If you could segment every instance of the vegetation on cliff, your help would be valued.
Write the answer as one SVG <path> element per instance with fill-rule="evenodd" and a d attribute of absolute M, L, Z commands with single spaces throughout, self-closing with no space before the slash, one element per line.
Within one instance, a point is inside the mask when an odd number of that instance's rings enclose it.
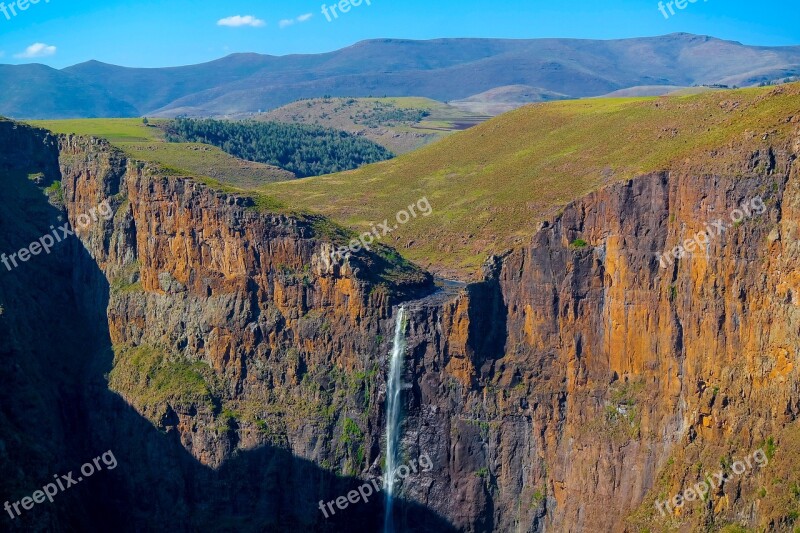
<path fill-rule="evenodd" d="M 205 404 L 211 407 L 215 404 L 214 385 L 215 377 L 213 371 L 204 363 L 169 357 L 163 350 L 148 346 L 118 347 L 115 354 L 114 367 L 109 376 L 109 387 L 121 394 L 138 409 L 147 410 L 157 406 L 171 405 L 187 407 L 198 404 Z"/>

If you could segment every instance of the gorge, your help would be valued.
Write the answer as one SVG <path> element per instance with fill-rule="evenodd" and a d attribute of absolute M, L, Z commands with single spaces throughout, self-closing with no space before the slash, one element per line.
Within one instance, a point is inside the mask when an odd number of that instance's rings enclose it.
<path fill-rule="evenodd" d="M 68 241 L 66 252 L 39 257 L 0 277 L 0 353 L 3 377 L 0 455 L 4 492 L 13 495 L 50 476 L 56 449 L 72 450 L 64 469 L 111 448 L 120 467 L 64 496 L 70 504 L 37 512 L 38 526 L 59 532 L 97 523 L 122 531 L 157 529 L 193 530 L 211 524 L 216 531 L 377 531 L 392 525 L 403 531 L 661 531 L 679 524 L 736 524 L 791 531 L 798 499 L 791 497 L 800 407 L 796 359 L 800 343 L 799 227 L 800 223 L 800 86 L 764 90 L 753 103 L 732 106 L 721 96 L 710 105 L 731 107 L 730 116 L 758 116 L 758 127 L 723 137 L 701 157 L 673 160 L 667 168 L 605 183 L 567 201 L 515 246 L 489 255 L 477 280 L 444 286 L 427 270 L 381 247 L 336 261 L 322 261 L 345 237 L 340 228 L 322 215 L 265 209 L 247 195 L 221 191 L 187 177 L 169 177 L 99 139 L 51 133 L 10 121 L 0 121 L 0 169 L 6 192 L 0 202 L 0 249 L 15 250 L 43 235 L 60 217 L 77 227 L 77 217 L 106 201 L 113 207 L 114 218 L 97 220 Z M 724 458 L 774 447 L 766 467 L 723 484 L 706 499 L 664 519 L 653 503 L 699 481 Z M 388 516 L 379 497 L 324 518 L 316 504 L 347 494 L 364 480 L 424 453 L 431 457 L 433 469 L 408 477 L 397 493 L 387 484 Z M 717 218 L 758 195 L 766 208 L 708 244 L 706 251 L 661 268 L 657 259 Z M 503 123 L 490 121 L 469 134 L 480 137 Z"/>

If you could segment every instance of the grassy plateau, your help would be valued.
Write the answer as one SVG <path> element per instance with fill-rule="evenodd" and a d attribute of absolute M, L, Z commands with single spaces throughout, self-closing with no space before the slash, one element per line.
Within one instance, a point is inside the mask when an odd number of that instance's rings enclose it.
<path fill-rule="evenodd" d="M 30 124 L 47 129 L 56 133 L 92 136 L 106 139 L 135 159 L 159 164 L 167 173 L 175 175 L 192 175 L 211 183 L 220 182 L 233 187 L 246 189 L 255 188 L 266 183 L 294 179 L 294 174 L 270 165 L 247 161 L 232 156 L 216 147 L 199 143 L 169 143 L 165 141 L 163 130 L 159 127 L 165 120 L 154 119 L 146 126 L 140 118 L 133 119 L 78 119 L 30 121 Z"/>

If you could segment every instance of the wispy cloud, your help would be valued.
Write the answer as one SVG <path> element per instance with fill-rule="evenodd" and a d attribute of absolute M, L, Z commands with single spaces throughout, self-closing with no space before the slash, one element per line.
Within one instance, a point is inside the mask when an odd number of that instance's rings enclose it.
<path fill-rule="evenodd" d="M 237 27 L 247 26 L 254 27 L 260 27 L 266 25 L 265 21 L 250 15 L 241 16 L 240 14 L 235 16 L 227 17 L 219 20 L 217 23 L 218 26 Z"/>
<path fill-rule="evenodd" d="M 297 17 L 294 19 L 284 19 L 279 21 L 279 27 L 282 29 L 290 26 L 296 23 L 303 23 L 309 21 L 313 17 L 313 13 L 307 13 Z"/>
<path fill-rule="evenodd" d="M 55 54 L 57 50 L 56 46 L 49 45 L 42 43 L 34 43 L 26 48 L 24 52 L 18 53 L 13 57 L 27 59 L 34 58 L 38 58 L 51 56 Z"/>

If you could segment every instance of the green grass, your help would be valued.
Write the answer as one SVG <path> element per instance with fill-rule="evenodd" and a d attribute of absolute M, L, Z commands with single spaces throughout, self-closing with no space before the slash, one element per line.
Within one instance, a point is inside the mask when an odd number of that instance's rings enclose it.
<path fill-rule="evenodd" d="M 85 136 L 93 136 L 106 139 L 111 143 L 129 142 L 154 142 L 163 141 L 163 132 L 156 126 L 165 122 L 164 120 L 153 120 L 150 127 L 144 125 L 141 119 L 105 119 L 82 119 L 48 120 L 29 121 L 30 124 L 61 134 L 75 134 Z"/>
<path fill-rule="evenodd" d="M 250 195 L 254 201 L 254 208 L 261 211 L 281 211 L 287 208 L 286 204 L 270 196 L 263 194 L 257 193 Z"/>
<path fill-rule="evenodd" d="M 731 524 L 719 529 L 720 533 L 752 533 L 753 530 L 751 530 L 737 524 Z"/>
<path fill-rule="evenodd" d="M 722 172 L 742 166 L 741 153 L 784 142 L 796 126 L 787 121 L 800 108 L 800 84 L 771 88 L 716 92 L 684 97 L 621 98 L 562 101 L 524 107 L 396 159 L 344 173 L 268 185 L 263 190 L 286 205 L 323 214 L 356 231 L 367 231 L 372 222 L 392 219 L 397 212 L 425 195 L 433 206 L 433 215 L 413 220 L 390 234 L 391 243 L 407 258 L 446 276 L 474 280 L 487 256 L 528 240 L 542 221 L 557 214 L 566 204 L 605 184 L 650 172 L 691 164 L 693 172 Z M 708 157 L 712 150 L 720 151 L 716 158 Z M 764 131 L 772 134 L 763 141 Z"/>
<path fill-rule="evenodd" d="M 138 278 L 140 267 L 138 260 L 127 265 L 119 270 L 110 280 L 110 292 L 113 294 L 125 294 L 142 291 L 142 285 Z"/>
<path fill-rule="evenodd" d="M 768 460 L 772 460 L 774 456 L 777 449 L 777 445 L 776 445 L 773 437 L 768 437 L 762 447 L 766 456 Z"/>
<path fill-rule="evenodd" d="M 54 181 L 51 185 L 44 189 L 45 194 L 49 197 L 60 203 L 63 203 L 63 193 L 61 181 Z"/>
<path fill-rule="evenodd" d="M 356 422 L 350 418 L 345 418 L 342 436 L 340 440 L 343 444 L 360 443 L 363 439 L 364 435 Z"/>
<path fill-rule="evenodd" d="M 169 402 L 173 404 L 186 406 L 201 404 L 213 407 L 213 372 L 205 363 L 168 358 L 165 353 L 153 347 L 140 346 L 119 348 L 115 350 L 114 368 L 109 375 L 109 384 L 111 389 L 121 393 L 138 408 L 159 406 Z"/>
<path fill-rule="evenodd" d="M 103 138 L 135 159 L 159 165 L 165 174 L 172 176 L 192 176 L 211 185 L 219 183 L 227 185 L 237 191 L 257 188 L 265 184 L 294 178 L 293 174 L 269 165 L 246 161 L 233 157 L 216 147 L 199 143 L 166 143 L 161 127 L 166 120 L 151 120 L 149 126 L 144 125 L 141 119 L 71 119 L 67 120 L 31 121 L 30 124 L 61 134 L 74 134 Z"/>

